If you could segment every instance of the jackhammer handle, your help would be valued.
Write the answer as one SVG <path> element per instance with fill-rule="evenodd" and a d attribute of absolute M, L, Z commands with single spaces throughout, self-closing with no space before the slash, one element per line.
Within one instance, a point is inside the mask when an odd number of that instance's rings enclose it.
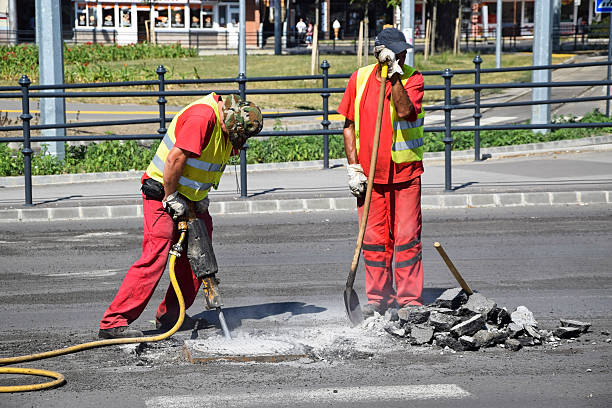
<path fill-rule="evenodd" d="M 465 281 L 460 274 L 444 250 L 439 242 L 434 242 L 434 246 L 437 250 L 451 272 L 457 281 L 468 296 L 473 294 L 473 292 Z"/>
<path fill-rule="evenodd" d="M 372 147 L 372 151 L 365 198 L 358 236 L 349 274 L 346 285 L 347 288 L 352 288 L 354 283 L 356 273 L 368 218 L 376 166 L 378 153 L 383 111 L 388 69 L 387 64 L 382 64 L 381 71 L 381 80 L 377 112 L 377 117 L 374 137 Z"/>

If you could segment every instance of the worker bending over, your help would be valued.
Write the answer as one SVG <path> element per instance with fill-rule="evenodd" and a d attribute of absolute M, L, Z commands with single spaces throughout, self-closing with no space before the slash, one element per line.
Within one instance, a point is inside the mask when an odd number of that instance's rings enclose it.
<path fill-rule="evenodd" d="M 407 49 L 412 48 L 400 31 L 394 28 L 386 28 L 379 33 L 375 41 L 375 55 L 379 63 L 363 67 L 352 74 L 337 112 L 345 116 L 344 135 L 350 190 L 357 198 L 358 214 L 361 219 L 375 131 L 382 64 L 388 65 L 388 79 L 386 86 L 379 148 L 368 221 L 363 243 L 363 253 L 366 275 L 366 292 L 369 303 L 362 308 L 364 316 L 370 316 L 377 312 L 382 314 L 390 307 L 422 304 L 421 296 L 423 283 L 421 233 L 421 183 L 423 148 L 423 131 L 424 111 L 421 105 L 424 92 L 423 76 L 414 68 L 405 64 Z"/>
<path fill-rule="evenodd" d="M 198 218 L 202 220 L 207 228 L 208 235 L 212 239 L 212 220 L 208 210 L 208 193 L 211 187 L 216 189 L 229 158 L 241 148 L 249 137 L 256 135 L 262 129 L 263 121 L 260 109 L 252 103 L 243 101 L 238 95 L 229 95 L 223 100 L 213 92 L 183 108 L 173 119 L 142 179 L 144 226 L 143 251 L 141 256 L 128 271 L 117 294 L 100 322 L 99 338 L 141 337 L 143 333 L 128 326 L 140 316 L 151 297 L 165 269 L 172 243 L 178 239 L 176 220 L 188 211 L 187 202 L 192 201 Z M 177 280 L 184 298 L 186 309 L 192 305 L 201 282 L 193 273 L 186 256 L 177 259 L 175 267 Z M 164 299 L 158 307 L 156 315 L 156 327 L 161 330 L 169 330 L 179 318 L 179 304 L 173 288 L 169 286 Z M 193 325 L 194 320 L 185 315 L 184 325 Z"/>

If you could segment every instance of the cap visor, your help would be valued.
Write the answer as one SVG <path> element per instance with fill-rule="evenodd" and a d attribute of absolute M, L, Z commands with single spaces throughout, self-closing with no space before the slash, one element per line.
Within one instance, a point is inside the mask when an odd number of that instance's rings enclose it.
<path fill-rule="evenodd" d="M 398 54 L 407 50 L 408 49 L 413 48 L 413 46 L 407 43 L 402 43 L 404 44 L 399 44 L 395 45 L 395 43 L 393 48 L 390 49 L 396 54 Z"/>

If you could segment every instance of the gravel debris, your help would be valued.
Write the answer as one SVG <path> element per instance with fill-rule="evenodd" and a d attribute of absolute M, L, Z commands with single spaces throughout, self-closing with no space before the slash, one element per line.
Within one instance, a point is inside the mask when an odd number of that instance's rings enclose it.
<path fill-rule="evenodd" d="M 369 331 L 377 330 L 396 339 L 412 345 L 437 347 L 450 352 L 478 350 L 484 348 L 497 346 L 512 351 L 517 351 L 522 348 L 544 345 L 554 348 L 559 347 L 561 339 L 572 342 L 591 328 L 591 323 L 567 319 L 560 319 L 560 326 L 552 330 L 540 329 L 532 312 L 524 305 L 519 306 L 510 313 L 506 307 L 499 306 L 496 302 L 480 293 L 473 293 L 470 297 L 460 288 L 453 288 L 445 291 L 431 304 L 420 306 L 407 306 L 396 311 L 388 310 L 383 317 L 377 314 L 365 321 L 360 327 Z M 607 338 L 606 342 L 611 343 L 612 339 Z M 586 342 L 592 341 L 585 337 Z M 601 331 L 606 336 L 607 331 Z"/>

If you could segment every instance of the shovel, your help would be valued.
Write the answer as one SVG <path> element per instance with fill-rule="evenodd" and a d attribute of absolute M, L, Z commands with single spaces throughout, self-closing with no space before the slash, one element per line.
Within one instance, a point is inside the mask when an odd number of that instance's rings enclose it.
<path fill-rule="evenodd" d="M 366 228 L 368 217 L 378 152 L 386 86 L 388 65 L 383 65 L 381 69 L 381 83 L 379 95 L 377 115 L 375 130 L 366 192 L 358 236 L 352 261 L 344 292 L 344 300 L 347 316 L 353 328 L 364 320 L 358 296 L 353 287 Z"/>

